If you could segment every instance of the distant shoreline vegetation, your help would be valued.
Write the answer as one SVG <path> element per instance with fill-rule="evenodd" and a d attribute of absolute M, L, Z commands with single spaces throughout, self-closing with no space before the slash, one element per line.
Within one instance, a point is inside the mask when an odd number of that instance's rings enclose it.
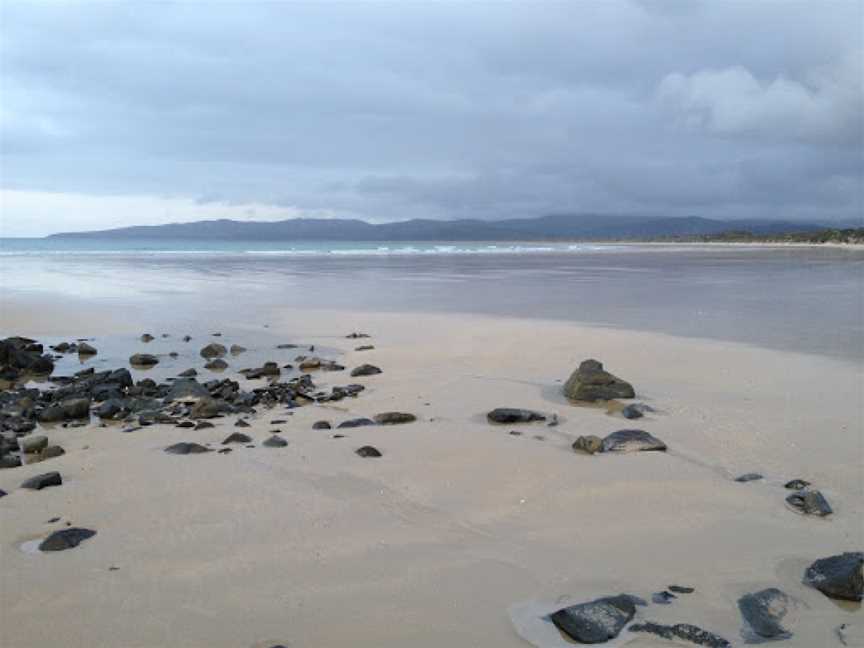
<path fill-rule="evenodd" d="M 720 233 L 695 237 L 668 237 L 661 240 L 672 242 L 689 242 L 776 243 L 819 244 L 837 244 L 864 245 L 864 228 L 846 228 L 842 229 L 826 229 L 817 231 L 795 232 L 790 232 L 775 234 L 758 234 L 744 230 L 732 230 Z"/>

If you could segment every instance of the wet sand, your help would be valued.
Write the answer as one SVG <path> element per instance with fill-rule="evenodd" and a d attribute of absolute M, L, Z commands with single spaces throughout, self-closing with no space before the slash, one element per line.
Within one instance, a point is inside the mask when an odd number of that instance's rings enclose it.
<path fill-rule="evenodd" d="M 217 444 L 231 432 L 236 415 L 214 420 L 216 428 L 196 431 L 157 425 L 124 435 L 119 426 L 54 429 L 47 435 L 68 454 L 39 464 L 0 471 L 0 488 L 11 493 L 0 501 L 0 615 L 5 646 L 241 647 L 252 646 L 525 646 L 507 613 L 514 605 L 571 596 L 574 602 L 623 591 L 647 597 L 673 583 L 695 587 L 696 593 L 642 613 L 651 620 L 693 623 L 741 644 L 741 621 L 735 602 L 744 592 L 775 585 L 802 602 L 793 637 L 781 645 L 805 648 L 838 645 L 832 630 L 842 622 L 862 623 L 860 606 L 841 606 L 799 583 L 804 567 L 814 559 L 864 546 L 864 421 L 861 365 L 823 357 L 692 338 L 580 326 L 554 321 L 458 315 L 286 310 L 270 322 L 270 334 L 341 349 L 339 360 L 349 368 L 370 361 L 385 373 L 355 380 L 368 387 L 360 397 L 325 406 L 261 410 L 248 432 L 257 445 L 224 455 L 170 456 L 161 449 L 180 440 Z M 558 395 L 562 381 L 588 356 L 635 385 L 638 399 L 659 410 L 635 423 L 611 416 L 603 408 L 575 407 Z M 670 452 L 590 456 L 574 453 L 569 446 L 577 436 L 640 427 L 666 442 Z M 793 477 L 814 482 L 836 511 L 827 520 L 801 516 L 785 507 L 783 483 Z M 97 530 L 99 534 L 73 550 L 52 554 L 27 554 L 17 547 L 68 522 Z M 421 419 L 414 424 L 334 431 L 310 429 L 315 420 L 339 421 L 389 410 L 413 411 Z M 498 406 L 524 407 L 559 414 L 560 425 L 492 426 L 483 415 Z M 64 486 L 31 493 L 18 487 L 25 478 L 50 470 L 60 470 Z M 15 328 L 21 333 L 66 334 L 35 316 L 16 311 Z M 218 341 L 254 346 L 256 332 L 236 329 Z M 320 386 L 352 382 L 344 372 L 314 374 Z M 284 448 L 259 447 L 275 427 L 290 444 Z M 353 450 L 369 443 L 384 452 L 380 459 L 360 459 Z M 737 484 L 732 478 L 756 470 L 767 480 Z M 641 648 L 671 644 L 641 637 L 628 645 Z M 93 317 L 90 334 L 117 333 Z M 357 330 L 372 333 L 372 340 L 346 340 L 344 334 Z M 354 347 L 368 341 L 376 350 L 356 353 Z"/>

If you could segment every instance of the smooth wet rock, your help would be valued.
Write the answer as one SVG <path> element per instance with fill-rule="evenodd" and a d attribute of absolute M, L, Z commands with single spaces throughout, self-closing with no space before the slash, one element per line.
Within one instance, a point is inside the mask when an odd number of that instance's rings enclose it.
<path fill-rule="evenodd" d="M 353 369 L 350 373 L 351 377 L 368 376 L 374 375 L 383 373 L 379 367 L 369 364 L 363 364 Z"/>
<path fill-rule="evenodd" d="M 61 456 L 65 454 L 65 450 L 61 446 L 57 445 L 49 445 L 40 452 L 39 455 L 40 460 L 45 460 Z"/>
<path fill-rule="evenodd" d="M 232 344 L 229 351 L 233 356 L 239 355 L 247 351 L 246 348 L 236 344 Z"/>
<path fill-rule="evenodd" d="M 139 367 L 151 367 L 156 365 L 159 361 L 157 357 L 151 354 L 146 354 L 140 353 L 138 354 L 133 354 L 129 359 L 130 366 Z"/>
<path fill-rule="evenodd" d="M 266 447 L 284 447 L 288 445 L 288 441 L 283 438 L 276 435 L 272 435 L 261 444 Z"/>
<path fill-rule="evenodd" d="M 760 480 L 764 479 L 763 475 L 756 473 L 748 473 L 738 476 L 734 481 L 741 483 L 743 483 Z"/>
<path fill-rule="evenodd" d="M 357 418 L 349 420 L 343 422 L 338 425 L 337 428 L 353 428 L 374 425 L 376 424 L 373 420 L 366 418 Z"/>
<path fill-rule="evenodd" d="M 190 378 L 183 378 L 174 381 L 165 397 L 166 402 L 180 401 L 183 402 L 196 402 L 201 399 L 210 399 L 210 393 L 205 386 Z"/>
<path fill-rule="evenodd" d="M 366 458 L 377 458 L 383 456 L 381 452 L 376 448 L 372 446 L 363 446 L 355 451 L 357 455 Z"/>
<path fill-rule="evenodd" d="M 627 629 L 631 632 L 652 634 L 671 641 L 683 641 L 698 646 L 702 646 L 710 648 L 730 648 L 731 644 L 724 638 L 691 624 L 664 625 L 650 621 L 633 624 Z"/>
<path fill-rule="evenodd" d="M 86 342 L 81 342 L 83 343 L 78 344 L 77 351 L 80 356 L 90 356 L 98 354 L 98 350 L 94 347 Z"/>
<path fill-rule="evenodd" d="M 248 443 L 252 441 L 252 438 L 245 434 L 238 432 L 232 433 L 222 441 L 222 445 L 241 443 Z"/>
<path fill-rule="evenodd" d="M 26 454 L 32 454 L 41 452 L 48 444 L 48 437 L 41 435 L 31 435 L 18 439 L 20 451 Z"/>
<path fill-rule="evenodd" d="M 791 490 L 799 491 L 808 487 L 812 484 L 806 480 L 800 479 L 793 479 L 784 484 L 784 488 Z"/>
<path fill-rule="evenodd" d="M 738 601 L 738 606 L 742 616 L 752 631 L 762 639 L 788 638 L 792 633 L 782 624 L 794 607 L 794 602 L 783 592 L 776 588 L 769 588 L 757 592 L 744 595 Z"/>
<path fill-rule="evenodd" d="M 229 366 L 228 363 L 220 358 L 217 358 L 210 361 L 205 364 L 205 368 L 211 371 L 220 371 L 224 370 Z"/>
<path fill-rule="evenodd" d="M 179 442 L 164 449 L 164 452 L 171 454 L 182 455 L 205 453 L 212 451 L 208 448 L 195 442 Z"/>
<path fill-rule="evenodd" d="M 603 450 L 603 439 L 594 435 L 585 435 L 577 438 L 572 445 L 573 451 L 583 452 L 589 454 L 594 454 Z"/>
<path fill-rule="evenodd" d="M 217 343 L 209 343 L 200 350 L 200 355 L 206 359 L 215 358 L 220 358 L 226 355 L 227 351 L 226 347 Z"/>
<path fill-rule="evenodd" d="M 61 551 L 77 547 L 83 541 L 91 538 L 96 535 L 96 531 L 84 528 L 75 527 L 71 527 L 54 532 L 39 544 L 39 550 L 45 552 L 50 552 Z"/>
<path fill-rule="evenodd" d="M 417 419 L 413 413 L 395 412 L 386 412 L 375 415 L 374 420 L 380 425 L 390 425 L 405 424 L 415 422 Z"/>
<path fill-rule="evenodd" d="M 786 497 L 786 501 L 794 510 L 805 515 L 824 517 L 832 514 L 833 510 L 823 495 L 817 490 L 807 488 L 793 493 Z"/>
<path fill-rule="evenodd" d="M 602 363 L 590 359 L 582 362 L 577 370 L 573 372 L 563 387 L 563 392 L 566 397 L 575 401 L 592 402 L 600 400 L 610 400 L 618 398 L 635 398 L 635 393 L 631 384 L 604 370 Z"/>
<path fill-rule="evenodd" d="M 26 480 L 21 484 L 21 487 L 34 490 L 42 490 L 43 488 L 63 485 L 62 478 L 59 472 L 51 472 L 37 475 Z"/>
<path fill-rule="evenodd" d="M 328 430 L 332 428 L 330 422 L 321 420 L 323 421 L 316 421 L 312 426 L 312 430 L 321 430 L 325 429 Z"/>
<path fill-rule="evenodd" d="M 864 552 L 847 552 L 817 560 L 806 569 L 803 580 L 804 584 L 816 588 L 830 598 L 851 601 L 861 601 L 864 596 L 864 575 L 862 571 L 864 567 Z"/>
<path fill-rule="evenodd" d="M 487 413 L 487 420 L 493 423 L 504 424 L 524 423 L 547 420 L 544 414 L 531 410 L 516 408 L 497 408 Z"/>
<path fill-rule="evenodd" d="M 620 430 L 612 433 L 603 439 L 602 452 L 616 452 L 621 453 L 643 451 L 664 451 L 668 448 L 663 442 L 650 434 L 642 430 L 631 430 Z"/>
<path fill-rule="evenodd" d="M 635 614 L 635 604 L 633 598 L 626 594 L 604 598 L 563 608 L 553 613 L 549 617 L 556 627 L 567 636 L 581 643 L 590 644 L 604 643 L 618 636 L 623 628 L 631 621 Z"/>

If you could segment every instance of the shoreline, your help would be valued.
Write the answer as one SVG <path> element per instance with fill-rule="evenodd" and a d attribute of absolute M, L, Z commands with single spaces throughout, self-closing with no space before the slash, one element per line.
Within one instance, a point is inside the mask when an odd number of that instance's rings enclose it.
<path fill-rule="evenodd" d="M 645 596 L 674 582 L 697 587 L 698 594 L 649 611 L 652 620 L 694 623 L 739 643 L 740 621 L 734 599 L 755 587 L 779 586 L 805 604 L 788 647 L 826 645 L 833 627 L 861 614 L 839 608 L 819 593 L 800 586 L 800 564 L 843 550 L 860 550 L 863 538 L 861 368 L 829 358 L 657 334 L 580 326 L 558 321 L 463 315 L 284 309 L 269 329 L 299 342 L 338 347 L 334 358 L 349 368 L 368 361 L 384 369 L 381 375 L 353 379 L 367 388 L 359 397 L 332 404 L 260 411 L 247 430 L 256 448 L 237 448 L 230 455 L 170 456 L 161 449 L 180 440 L 218 444 L 234 428 L 235 415 L 212 420 L 216 428 L 194 431 L 159 424 L 125 435 L 115 425 L 49 430 L 48 437 L 67 448 L 64 456 L 0 473 L 0 558 L 5 566 L 0 608 L 17 622 L 3 625 L 14 648 L 46 645 L 201 646 L 338 645 L 415 646 L 466 645 L 524 647 L 506 612 L 524 602 L 568 595 L 578 600 L 626 591 Z M 601 408 L 572 406 L 560 393 L 561 383 L 579 362 L 593 356 L 636 386 L 637 398 L 659 411 L 632 423 Z M 669 444 L 668 452 L 593 457 L 572 452 L 575 437 L 629 427 L 643 428 Z M 77 548 L 54 555 L 26 554 L 16 547 L 46 534 L 53 516 L 96 530 L 97 535 Z M 784 507 L 784 479 L 803 478 L 818 484 L 836 511 L 827 521 L 798 515 Z M 416 423 L 343 430 L 345 439 L 310 427 L 316 419 L 341 420 L 395 410 L 417 414 Z M 505 405 L 558 414 L 559 423 L 494 426 L 485 421 L 485 412 Z M 20 490 L 21 480 L 48 470 L 59 470 L 69 482 L 37 493 Z M 257 323 L 211 340 L 254 347 Z M 312 373 L 317 385 L 336 385 L 353 380 L 341 372 Z M 359 459 L 353 451 L 366 443 L 383 450 L 380 459 Z M 273 449 L 259 446 L 278 427 L 289 446 Z M 736 483 L 734 477 L 754 470 L 766 475 L 760 482 Z M 370 340 L 344 339 L 351 330 L 369 332 Z M 367 341 L 375 350 L 353 351 Z"/>

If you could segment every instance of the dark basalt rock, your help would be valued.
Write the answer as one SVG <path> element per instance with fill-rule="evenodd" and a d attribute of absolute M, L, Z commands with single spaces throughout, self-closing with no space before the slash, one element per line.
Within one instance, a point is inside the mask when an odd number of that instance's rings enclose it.
<path fill-rule="evenodd" d="M 627 399 L 636 397 L 632 385 L 604 370 L 602 363 L 590 359 L 582 362 L 577 370 L 573 372 L 563 387 L 563 392 L 566 397 L 575 401 L 592 402 L 600 400 L 611 400 L 617 398 Z"/>
<path fill-rule="evenodd" d="M 663 605 L 668 605 L 677 598 L 675 595 L 670 592 L 666 591 L 660 591 L 652 594 L 651 599 L 653 603 Z"/>
<path fill-rule="evenodd" d="M 19 467 L 22 465 L 20 458 L 16 456 L 11 455 L 7 456 L 0 457 L 0 469 L 3 469 Z"/>
<path fill-rule="evenodd" d="M 35 490 L 40 490 L 47 487 L 59 486 L 63 484 L 61 474 L 55 471 L 34 476 L 24 481 L 20 487 Z"/>
<path fill-rule="evenodd" d="M 96 348 L 85 342 L 83 342 L 78 345 L 77 350 L 79 356 L 89 356 L 96 355 L 98 352 Z"/>
<path fill-rule="evenodd" d="M 371 336 L 365 333 L 357 332 L 352 332 L 345 337 L 348 339 L 359 339 L 370 338 Z"/>
<path fill-rule="evenodd" d="M 232 344 L 229 350 L 231 355 L 235 356 L 243 353 L 248 350 L 246 348 L 236 344 Z"/>
<path fill-rule="evenodd" d="M 179 377 L 184 378 L 192 378 L 196 376 L 198 372 L 194 368 L 190 368 L 178 374 Z"/>
<path fill-rule="evenodd" d="M 101 419 L 112 419 L 120 415 L 124 415 L 126 412 L 124 401 L 118 398 L 111 398 L 103 402 L 94 409 L 94 414 Z"/>
<path fill-rule="evenodd" d="M 617 452 L 622 453 L 626 452 L 647 451 L 664 451 L 668 448 L 664 443 L 650 434 L 642 430 L 620 430 L 612 433 L 603 439 L 602 452 Z"/>
<path fill-rule="evenodd" d="M 382 373 L 381 369 L 373 365 L 369 364 L 363 364 L 353 369 L 350 373 L 351 377 L 368 376 L 374 375 Z"/>
<path fill-rule="evenodd" d="M 53 532 L 39 544 L 39 550 L 45 552 L 62 551 L 76 547 L 82 542 L 96 535 L 96 531 L 84 528 L 75 527 L 71 527 Z"/>
<path fill-rule="evenodd" d="M 803 514 L 824 517 L 832 514 L 833 510 L 822 494 L 818 490 L 804 489 L 786 496 L 786 502 L 796 511 Z"/>
<path fill-rule="evenodd" d="M 249 423 L 243 419 L 239 419 L 234 423 L 235 427 L 241 427 L 245 428 L 247 427 L 251 427 Z"/>
<path fill-rule="evenodd" d="M 274 435 L 262 442 L 262 446 L 269 447 L 284 447 L 288 445 L 288 441 L 281 437 Z"/>
<path fill-rule="evenodd" d="M 793 607 L 794 603 L 785 593 L 776 588 L 769 588 L 757 592 L 744 595 L 738 601 L 738 606 L 742 616 L 752 631 L 761 638 L 766 639 L 787 638 L 792 635 L 781 623 Z"/>
<path fill-rule="evenodd" d="M 621 409 L 621 415 L 625 418 L 631 420 L 642 418 L 644 414 L 642 410 L 638 405 L 634 404 L 630 404 Z"/>
<path fill-rule="evenodd" d="M 32 435 L 18 439 L 18 444 L 22 453 L 29 454 L 33 454 L 41 452 L 48 444 L 48 439 L 46 436 L 38 435 Z"/>
<path fill-rule="evenodd" d="M 210 393 L 206 387 L 195 380 L 191 378 L 182 378 L 173 382 L 164 399 L 166 403 L 177 401 L 186 402 L 191 402 L 210 398 Z"/>
<path fill-rule="evenodd" d="M 603 441 L 601 438 L 594 435 L 586 435 L 577 438 L 572 445 L 574 451 L 590 454 L 594 454 L 603 450 Z"/>
<path fill-rule="evenodd" d="M 357 455 L 366 458 L 377 458 L 383 456 L 379 450 L 372 446 L 363 446 L 355 451 Z"/>
<path fill-rule="evenodd" d="M 164 452 L 171 454 L 181 455 L 196 454 L 210 452 L 210 449 L 197 443 L 189 442 L 180 442 L 164 449 Z"/>
<path fill-rule="evenodd" d="M 176 427 L 183 429 L 190 429 L 195 427 L 195 422 L 191 421 L 181 421 L 176 424 Z"/>
<path fill-rule="evenodd" d="M 764 479 L 763 475 L 756 473 L 747 473 L 735 478 L 735 482 L 743 483 L 760 480 Z"/>
<path fill-rule="evenodd" d="M 668 588 L 669 591 L 678 594 L 689 594 L 695 592 L 695 588 L 684 586 L 674 585 L 670 585 Z"/>
<path fill-rule="evenodd" d="M 199 430 L 213 428 L 216 426 L 208 421 L 203 420 L 198 422 L 194 426 L 194 430 Z"/>
<path fill-rule="evenodd" d="M 211 371 L 220 371 L 224 370 L 229 366 L 228 363 L 220 358 L 217 358 L 210 361 L 205 364 L 205 368 Z"/>
<path fill-rule="evenodd" d="M 373 350 L 376 348 L 372 345 L 362 345 L 357 347 L 353 350 L 358 351 L 366 351 Z"/>
<path fill-rule="evenodd" d="M 624 594 L 600 599 L 563 608 L 551 614 L 549 618 L 562 633 L 578 642 L 589 644 L 603 643 L 615 638 L 635 615 L 635 603 L 633 597 Z"/>
<path fill-rule="evenodd" d="M 202 348 L 200 351 L 200 355 L 206 359 L 215 358 L 220 358 L 226 355 L 227 351 L 226 347 L 217 343 L 210 343 Z"/>
<path fill-rule="evenodd" d="M 366 426 L 375 425 L 375 422 L 367 418 L 358 418 L 345 421 L 339 424 L 336 428 L 353 428 Z"/>
<path fill-rule="evenodd" d="M 227 437 L 222 441 L 222 445 L 232 444 L 237 443 L 248 443 L 252 441 L 252 438 L 245 434 L 238 432 L 234 432 Z"/>
<path fill-rule="evenodd" d="M 493 423 L 504 424 L 524 423 L 547 420 L 544 414 L 531 410 L 515 408 L 497 408 L 487 413 L 487 420 Z"/>
<path fill-rule="evenodd" d="M 146 333 L 141 335 L 140 340 L 140 341 L 144 343 L 148 343 L 155 339 L 154 336 L 148 333 Z"/>
<path fill-rule="evenodd" d="M 1 489 L 0 490 L 0 498 L 7 496 L 8 494 L 7 492 Z"/>
<path fill-rule="evenodd" d="M 793 479 L 784 484 L 784 488 L 799 491 L 805 489 L 811 485 L 811 483 L 805 480 L 801 479 Z"/>
<path fill-rule="evenodd" d="M 139 367 L 151 367 L 156 365 L 159 361 L 156 356 L 149 354 L 140 354 L 133 354 L 129 359 L 130 366 Z"/>
<path fill-rule="evenodd" d="M 679 640 L 699 646 L 704 646 L 710 648 L 730 648 L 731 644 L 723 638 L 717 635 L 690 624 L 665 625 L 649 621 L 633 624 L 627 629 L 631 632 L 640 633 L 649 633 L 671 641 Z"/>
<path fill-rule="evenodd" d="M 330 422 L 321 420 L 323 421 L 316 421 L 312 426 L 312 430 L 321 430 L 325 429 L 328 430 L 332 428 Z"/>
<path fill-rule="evenodd" d="M 51 458 L 55 458 L 61 456 L 65 454 L 65 450 L 61 446 L 57 445 L 50 445 L 43 449 L 39 454 L 40 460 L 46 460 Z"/>
<path fill-rule="evenodd" d="M 416 416 L 410 413 L 398 412 L 386 412 L 375 415 L 374 419 L 377 424 L 384 425 L 391 425 L 411 423 L 417 421 Z"/>
<path fill-rule="evenodd" d="M 862 571 L 864 567 L 864 552 L 848 552 L 817 560 L 806 569 L 803 580 L 804 584 L 816 588 L 830 598 L 835 599 L 853 601 L 861 601 L 864 596 L 864 575 Z"/>

